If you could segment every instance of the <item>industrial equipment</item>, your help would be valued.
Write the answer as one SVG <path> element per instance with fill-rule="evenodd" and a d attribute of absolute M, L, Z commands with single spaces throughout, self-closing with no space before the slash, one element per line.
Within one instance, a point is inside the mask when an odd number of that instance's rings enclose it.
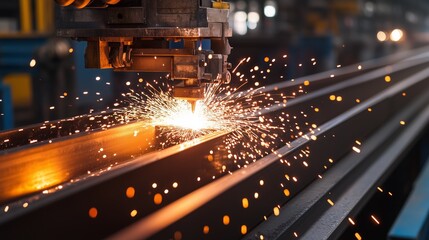
<path fill-rule="evenodd" d="M 304 133 L 299 138 L 283 133 L 282 129 L 272 129 L 281 136 L 271 146 L 273 152 L 246 164 L 245 159 L 232 160 L 223 140 L 232 138 L 233 132 L 216 131 L 197 139 L 161 150 L 151 148 L 158 140 L 154 127 L 142 128 L 142 121 L 103 129 L 108 113 L 84 116 L 49 122 L 1 133 L 0 175 L 0 230 L 3 239 L 54 238 L 80 239 L 84 238 L 137 239 L 353 239 L 357 231 L 364 236 L 371 234 L 359 227 L 374 218 L 367 215 L 359 221 L 358 212 L 375 214 L 382 227 L 389 219 L 371 211 L 360 211 L 375 194 L 381 194 L 390 200 L 380 202 L 393 211 L 392 204 L 409 178 L 397 177 L 390 188 L 384 181 L 397 169 L 407 176 L 402 164 L 412 165 L 405 155 L 427 129 L 429 90 L 429 47 L 382 59 L 353 65 L 318 74 L 266 86 L 262 91 L 275 97 L 309 81 L 312 92 L 289 101 L 287 105 L 279 104 L 261 111 L 263 117 L 278 116 L 284 112 L 290 115 L 285 128 L 289 130 L 299 126 L 315 125 L 314 129 L 299 128 Z M 231 153 L 248 152 L 247 146 L 238 144 Z M 339 237 L 348 226 L 352 229 L 351 236 Z M 330 95 L 343 96 L 342 101 L 330 100 Z M 91 132 L 74 130 L 84 128 L 93 123 Z M 385 82 L 386 72 L 391 79 Z M 319 108 L 320 112 L 313 110 L 313 106 Z"/>
<path fill-rule="evenodd" d="M 62 7 L 59 16 L 57 35 L 87 41 L 85 60 L 86 67 L 99 69 L 112 68 L 116 71 L 157 72 L 166 72 L 171 80 L 175 80 L 174 85 L 173 97 L 185 99 L 190 102 L 194 111 L 196 101 L 203 98 L 205 84 L 211 82 L 229 83 L 231 76 L 229 70 L 232 65 L 226 61 L 231 50 L 228 40 L 232 35 L 232 31 L 228 24 L 229 10 L 229 4 L 220 0 L 215 1 L 207 0 L 185 0 L 179 1 L 155 0 L 55 0 Z"/>

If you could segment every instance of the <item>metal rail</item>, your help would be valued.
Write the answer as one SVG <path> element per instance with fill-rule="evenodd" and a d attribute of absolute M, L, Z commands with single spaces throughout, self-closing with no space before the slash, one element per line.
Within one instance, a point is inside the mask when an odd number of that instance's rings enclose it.
<path fill-rule="evenodd" d="M 422 84 L 429 88 L 429 70 L 422 71 L 385 90 L 335 118 L 320 126 L 320 131 L 315 134 L 319 140 L 313 141 L 308 138 L 302 138 L 277 150 L 272 154 L 259 160 L 255 163 L 230 175 L 224 177 L 199 189 L 115 235 L 113 239 L 129 239 L 146 238 L 166 227 L 167 231 L 161 232 L 154 236 L 155 239 L 163 239 L 173 235 L 179 230 L 183 236 L 193 236 L 204 237 L 202 227 L 190 224 L 205 216 L 211 216 L 206 224 L 218 227 L 220 226 L 211 220 L 215 219 L 221 224 L 222 215 L 227 215 L 231 219 L 231 223 L 209 237 L 211 239 L 221 239 L 231 237 L 235 239 L 240 237 L 240 229 L 243 225 L 249 228 L 256 225 L 275 208 L 280 209 L 281 202 L 287 202 L 288 197 L 294 195 L 291 191 L 297 192 L 313 180 L 303 174 L 307 174 L 317 178 L 318 172 L 314 170 L 314 165 L 321 164 L 315 160 L 327 155 L 332 156 L 336 155 L 339 157 L 331 157 L 336 160 L 351 151 L 352 147 L 343 147 L 354 143 L 358 138 L 360 142 L 365 142 L 369 134 L 391 117 L 395 116 L 397 111 L 391 108 L 392 104 L 396 105 L 403 91 L 416 91 Z M 289 169 L 278 160 L 289 158 L 306 147 L 310 147 L 312 154 L 306 160 L 310 165 L 314 164 L 311 172 L 300 169 L 304 166 L 297 166 L 296 178 L 300 181 L 304 178 L 305 184 L 288 188 L 284 175 Z M 250 200 L 250 205 L 255 204 L 253 211 L 249 214 L 250 210 L 239 205 L 242 198 L 251 199 L 254 191 L 258 191 L 259 196 L 270 195 L 270 199 L 265 198 L 264 203 L 258 203 L 260 197 Z M 403 116 L 408 121 L 416 111 L 420 110 L 428 98 L 424 96 L 424 101 L 418 100 L 417 107 L 414 107 Z M 331 234 L 320 235 L 321 232 L 310 232 L 314 228 L 310 228 L 308 235 L 304 235 L 304 239 L 313 239 L 328 238 Z M 260 186 L 258 178 L 273 186 L 285 185 L 284 189 L 273 189 L 267 190 Z M 323 216 L 327 218 L 320 226 L 319 231 L 326 228 L 328 222 L 332 221 L 331 217 L 334 210 L 330 209 L 328 213 Z M 384 116 L 376 116 L 366 110 L 370 107 L 382 111 Z M 320 146 L 335 144 L 337 149 L 334 153 Z M 369 120 L 372 124 L 366 122 L 364 130 L 358 123 L 363 119 Z M 250 239 L 259 239 L 260 233 L 249 234 Z M 309 199 L 299 199 L 304 202 L 303 207 L 307 208 Z M 289 190 L 290 196 L 281 196 L 285 189 Z M 319 174 L 322 174 L 325 162 L 318 168 Z M 255 216 L 263 208 L 265 212 L 259 218 Z M 394 118 L 396 128 L 400 128 L 399 120 Z M 374 178 L 387 172 L 379 171 L 377 176 L 372 172 Z M 224 202 L 236 203 L 220 207 Z M 289 208 L 280 210 L 287 212 L 295 206 L 289 206 Z M 384 164 L 392 168 L 395 166 L 389 162 Z M 355 136 L 345 139 L 341 135 Z M 292 233 L 281 237 L 294 237 Z M 278 228 L 284 230 L 284 223 Z M 404 148 L 396 148 L 396 152 L 400 151 Z M 183 206 L 193 206 L 190 210 Z M 268 238 L 272 239 L 270 235 L 271 231 L 268 231 Z M 345 144 L 338 141 L 349 141 Z M 347 134 L 340 133 L 347 130 Z M 220 213 L 216 214 L 216 207 Z M 392 128 L 388 133 L 392 134 Z M 325 202 L 326 207 L 330 205 Z M 249 219 L 253 217 L 253 222 Z M 231 231 L 231 227 L 236 229 Z M 236 223 L 232 223 L 234 219 Z"/>
<path fill-rule="evenodd" d="M 319 90 L 289 102 L 286 110 L 292 115 L 304 110 L 310 110 L 312 105 L 320 106 L 324 114 L 309 114 L 308 118 L 299 120 L 304 122 L 310 120 L 320 125 L 318 132 L 312 133 L 317 137 L 317 141 L 311 141 L 308 134 L 285 146 L 280 143 L 276 152 L 233 172 L 229 175 L 219 170 L 219 164 L 231 165 L 230 161 L 221 157 L 215 161 L 208 161 L 209 152 L 223 144 L 223 139 L 228 138 L 228 133 L 215 133 L 193 141 L 161 151 L 149 152 L 126 163 L 111 167 L 109 171 L 98 172 L 96 177 L 76 177 L 76 181 L 65 183 L 51 193 L 34 195 L 3 205 L 0 217 L 0 230 L 7 237 L 41 236 L 48 232 L 52 236 L 60 236 L 70 238 L 85 236 L 90 237 L 105 237 L 133 223 L 137 224 L 115 236 L 118 237 L 140 238 L 151 235 L 155 238 L 170 238 L 176 234 L 196 238 L 239 238 L 244 225 L 249 230 L 254 227 L 278 205 L 282 205 L 325 171 L 325 166 L 330 166 L 329 157 L 336 161 L 349 152 L 356 139 L 363 141 L 376 129 L 388 119 L 396 114 L 400 108 L 412 103 L 426 88 L 427 65 L 428 59 L 423 57 L 394 64 L 388 69 L 382 69 L 367 73 L 357 78 L 338 82 L 332 81 L 328 86 L 321 84 Z M 81 159 L 95 159 L 86 157 L 84 152 L 91 148 L 99 155 L 100 145 L 92 145 L 87 148 L 76 148 L 87 137 L 88 144 L 97 139 L 90 136 L 99 133 L 105 140 L 115 144 L 114 137 L 107 134 L 108 130 L 91 134 L 77 135 L 58 141 L 57 149 L 69 149 L 61 154 L 83 151 L 82 155 L 76 154 L 75 162 Z M 325 94 L 336 94 L 348 97 L 342 104 L 333 105 Z M 297 160 L 301 150 L 312 151 L 304 160 L 310 164 L 310 168 L 305 167 Z M 394 80 L 391 87 L 383 91 L 387 86 L 383 79 L 384 74 L 390 74 Z M 264 113 L 274 115 L 286 109 L 273 107 Z M 88 211 L 93 208 L 97 209 L 97 218 L 88 217 Z M 250 202 L 250 207 L 244 208 L 240 205 L 244 197 Z M 75 219 L 74 228 L 70 230 L 66 224 L 69 219 Z M 223 217 L 227 215 L 231 222 L 225 226 L 222 222 Z M 124 140 L 118 150 L 131 143 Z M 131 187 L 135 193 L 131 198 L 127 192 Z M 281 163 L 279 159 L 288 160 L 291 166 Z M 332 144 L 336 144 L 336 151 L 330 152 L 325 150 L 332 149 Z M 40 154 L 48 144 L 40 144 Z M 407 91 L 407 97 L 401 97 L 401 91 Z M 362 101 L 357 106 L 354 101 L 357 97 Z M 290 179 L 297 178 L 296 182 L 285 179 L 285 173 Z M 368 121 L 364 129 L 361 128 L 363 120 Z M 112 129 L 120 134 L 122 127 Z M 25 232 L 20 230 L 22 226 L 29 226 Z M 16 154 L 26 149 L 15 148 Z M 204 233 L 204 226 L 209 227 L 208 234 Z M 72 144 L 70 148 L 66 148 L 68 140 Z M 374 112 L 367 112 L 368 107 L 372 107 Z M 134 128 L 130 125 L 126 135 Z M 130 216 L 135 209 L 136 216 Z M 260 186 L 260 180 L 264 180 L 264 184 Z M 1 157 L 14 155 L 10 153 Z M 257 190 L 258 197 L 254 198 Z"/>
<path fill-rule="evenodd" d="M 273 216 L 253 230 L 246 239 L 251 239 L 257 236 L 263 235 L 269 239 L 284 239 L 293 238 L 296 234 L 305 239 L 325 239 L 336 239 L 349 223 L 347 218 L 355 216 L 359 210 L 370 198 L 375 193 L 376 189 L 397 165 L 419 136 L 427 126 L 429 110 L 426 104 L 429 99 L 428 95 L 423 95 L 387 122 L 366 141 L 359 148 L 361 153 L 352 152 L 346 156 L 339 162 L 319 180 L 314 182 L 290 201 L 284 205 L 282 213 L 277 217 Z M 334 202 L 334 206 L 330 206 L 327 201 L 329 198 Z M 400 121 L 408 121 L 405 126 L 399 125 Z M 299 204 L 303 202 L 307 204 Z"/>

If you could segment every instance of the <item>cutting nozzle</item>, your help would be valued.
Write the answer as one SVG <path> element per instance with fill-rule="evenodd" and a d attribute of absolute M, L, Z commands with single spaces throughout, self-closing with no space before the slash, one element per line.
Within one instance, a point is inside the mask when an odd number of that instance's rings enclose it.
<path fill-rule="evenodd" d="M 186 87 L 180 86 L 175 86 L 175 87 L 173 91 L 173 97 L 177 98 L 178 99 L 182 99 L 188 101 L 191 105 L 192 112 L 195 112 L 196 103 L 199 99 L 200 100 L 204 99 L 204 90 L 205 88 L 203 84 L 199 85 L 201 86 L 184 86 Z"/>
<path fill-rule="evenodd" d="M 195 111 L 196 105 L 196 101 L 189 101 L 188 99 L 188 101 L 191 105 L 191 110 L 193 114 Z"/>

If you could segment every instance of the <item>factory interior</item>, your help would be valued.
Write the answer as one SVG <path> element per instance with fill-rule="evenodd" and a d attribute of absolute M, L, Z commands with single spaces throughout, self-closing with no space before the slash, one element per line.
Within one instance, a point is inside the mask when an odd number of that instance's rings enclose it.
<path fill-rule="evenodd" d="M 354 239 L 423 240 L 429 238 L 429 0 L 125 0 L 18 0 L 0 2 L 0 239 L 257 239 Z"/>

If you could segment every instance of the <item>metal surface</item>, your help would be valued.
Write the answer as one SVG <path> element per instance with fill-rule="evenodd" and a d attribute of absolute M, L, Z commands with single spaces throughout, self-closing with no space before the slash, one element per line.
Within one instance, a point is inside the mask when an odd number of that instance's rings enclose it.
<path fill-rule="evenodd" d="M 90 176 L 124 162 L 136 155 L 140 155 L 154 150 L 155 146 L 155 129 L 149 125 L 143 128 L 144 123 L 138 122 L 118 128 L 113 128 L 103 131 L 91 133 L 86 133 L 75 136 L 62 138 L 60 141 L 52 140 L 48 140 L 33 144 L 35 146 L 19 147 L 2 151 L 0 157 L 1 161 L 0 170 L 0 202 L 2 203 L 27 194 L 32 193 L 53 187 L 71 181 L 77 181 L 86 175 Z M 10 183 L 14 183 L 12 188 Z"/>
<path fill-rule="evenodd" d="M 345 228 L 347 224 L 347 216 L 362 207 L 366 200 L 376 191 L 376 186 L 384 180 L 395 167 L 410 147 L 422 132 L 423 128 L 427 128 L 427 120 L 429 117 L 429 108 L 426 107 L 417 117 L 405 131 L 398 135 L 382 155 L 377 156 L 374 161 L 358 179 L 351 179 L 347 180 L 354 183 L 347 188 L 336 201 L 336 208 L 335 206 L 324 213 L 321 217 L 303 236 L 304 239 L 315 239 L 314 236 L 322 236 L 316 239 L 337 239 Z M 337 218 L 335 222 L 332 221 L 333 218 Z M 330 225 L 330 229 L 325 227 Z M 361 195 L 356 196 L 359 192 Z"/>
<path fill-rule="evenodd" d="M 359 147 L 360 153 L 353 152 L 347 155 L 320 179 L 314 182 L 281 208 L 284 209 L 278 217 L 273 216 L 253 230 L 246 239 L 252 239 L 261 235 L 271 239 L 286 239 L 298 236 L 303 239 L 337 239 L 348 224 L 347 217 L 353 217 L 376 190 L 376 189 L 395 167 L 413 143 L 427 126 L 426 120 L 428 119 L 429 110 L 425 103 L 429 100 L 428 96 L 423 95 L 405 109 L 391 119 Z M 404 127 L 397 123 L 406 119 L 407 123 Z M 331 199 L 335 205 L 331 206 L 327 203 L 327 199 Z M 423 112 L 416 117 L 415 114 L 422 110 L 424 108 Z"/>
<path fill-rule="evenodd" d="M 288 145 L 278 141 L 273 153 L 243 168 L 237 168 L 229 174 L 219 170 L 223 164 L 231 168 L 236 165 L 227 157 L 227 152 L 222 152 L 223 140 L 229 137 L 228 133 L 217 133 L 160 151 L 149 152 L 110 169 L 74 182 L 62 183 L 62 188 L 47 194 L 41 193 L 3 205 L 0 209 L 7 210 L 0 213 L 0 230 L 6 237 L 47 236 L 66 238 L 92 237 L 97 238 L 106 237 L 135 223 L 112 237 L 168 239 L 179 235 L 185 238 L 232 239 L 243 237 L 240 231 L 243 225 L 250 231 L 273 212 L 273 208 L 286 204 L 322 174 L 329 174 L 331 167 L 341 163 L 345 155 L 349 154 L 357 139 L 365 145 L 376 130 L 402 112 L 408 105 L 414 114 L 422 108 L 414 104 L 428 89 L 428 58 L 424 56 L 393 64 L 386 69 L 382 63 L 379 70 L 369 71 L 357 78 L 352 78 L 359 75 L 361 71 L 344 73 L 344 78 L 325 78 L 329 81 L 314 81 L 317 86 L 310 94 L 289 101 L 286 108 L 271 108 L 263 113 L 274 116 L 285 110 L 292 116 L 300 116 L 301 111 L 307 112 L 307 116 L 296 120 L 302 123 L 309 122 L 319 125 L 318 130 L 313 133 L 304 133 L 303 137 L 294 140 L 287 134 L 280 135 L 285 142 L 292 140 Z M 334 104 L 329 99 L 330 94 L 344 96 L 343 102 Z M 220 149 L 216 159 L 209 161 L 210 151 Z M 315 114 L 310 106 L 318 106 L 324 114 Z M 90 218 L 89 211 L 94 208 L 98 209 L 96 218 Z M 384 74 L 388 74 L 395 80 L 388 84 L 384 80 Z M 242 208 L 242 198 L 249 199 L 249 208 Z M 227 226 L 222 223 L 225 215 L 231 220 Z M 131 198 L 127 193 L 130 186 L 135 192 Z M 74 219 L 73 228 L 68 228 L 69 219 Z M 74 161 L 86 161 L 80 155 Z M 204 226 L 209 226 L 208 234 L 204 234 Z M 311 153 L 301 158 L 302 151 Z M 309 167 L 302 165 L 302 159 L 308 163 Z M 362 100 L 358 105 L 355 101 L 356 97 Z M 272 86 L 273 93 L 286 89 L 275 90 Z M 407 97 L 400 95 L 405 90 Z M 129 215 L 135 210 L 136 216 Z M 26 226 L 26 231 L 22 231 L 22 226 Z M 118 131 L 125 126 L 118 126 Z M 280 208 L 282 213 L 287 208 Z M 365 153 L 362 147 L 361 154 Z"/>

